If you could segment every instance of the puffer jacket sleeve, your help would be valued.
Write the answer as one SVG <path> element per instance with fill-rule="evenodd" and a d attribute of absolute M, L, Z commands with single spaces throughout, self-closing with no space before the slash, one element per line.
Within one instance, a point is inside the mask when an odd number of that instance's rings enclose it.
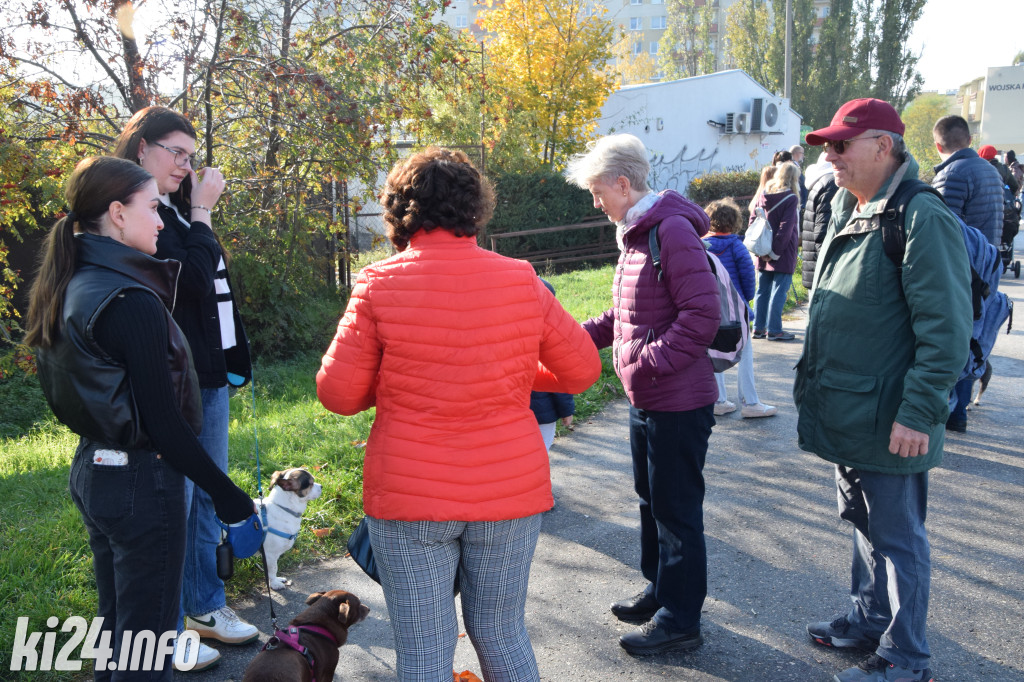
<path fill-rule="evenodd" d="M 317 392 L 320 402 L 330 411 L 344 415 L 354 415 L 375 405 L 377 381 L 381 363 L 383 348 L 377 334 L 377 327 L 369 296 L 371 278 L 365 269 L 359 275 L 348 302 L 347 308 L 339 323 L 336 335 L 323 358 L 321 368 L 317 375 Z"/>
<path fill-rule="evenodd" d="M 544 312 L 544 330 L 541 342 L 537 375 L 532 390 L 568 393 L 581 393 L 592 385 L 600 375 L 601 362 L 595 345 L 588 334 L 562 306 L 538 278 L 537 283 L 537 294 Z"/>
<path fill-rule="evenodd" d="M 749 301 L 753 299 L 756 288 L 756 273 L 750 253 L 739 239 L 730 240 L 730 246 L 736 270 L 738 281 L 738 289 L 743 296 L 745 301 Z"/>
<path fill-rule="evenodd" d="M 609 308 L 599 315 L 589 319 L 582 324 L 583 329 L 588 333 L 597 349 L 606 348 L 612 345 L 614 330 L 614 314 L 613 309 Z"/>
<path fill-rule="evenodd" d="M 638 364 L 648 369 L 652 377 L 680 372 L 694 363 L 707 361 L 707 348 L 716 335 L 720 322 L 720 303 L 717 283 L 711 271 L 703 244 L 689 221 L 681 216 L 665 218 L 659 231 L 662 268 L 665 283 L 676 310 L 676 316 L 666 331 L 644 347 Z"/>
<path fill-rule="evenodd" d="M 970 187 L 966 174 L 955 172 L 953 167 L 948 167 L 937 173 L 933 181 L 933 187 L 941 194 L 946 205 L 952 210 L 954 214 L 962 218 L 966 218 L 965 205 L 970 194 Z"/>

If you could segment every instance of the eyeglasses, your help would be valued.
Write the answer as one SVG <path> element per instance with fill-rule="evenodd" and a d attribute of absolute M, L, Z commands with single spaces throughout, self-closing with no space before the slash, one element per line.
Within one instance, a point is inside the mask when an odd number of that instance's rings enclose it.
<path fill-rule="evenodd" d="M 168 147 L 158 142 L 152 143 L 170 152 L 174 155 L 174 161 L 177 166 L 195 168 L 197 160 L 197 155 L 194 153 L 190 154 L 184 150 Z"/>
<path fill-rule="evenodd" d="M 881 137 L 885 137 L 885 135 L 877 135 L 875 136 L 855 138 L 847 140 L 826 141 L 822 146 L 824 152 L 827 153 L 832 151 L 841 156 L 846 150 L 846 146 L 860 140 L 868 140 L 877 139 Z"/>

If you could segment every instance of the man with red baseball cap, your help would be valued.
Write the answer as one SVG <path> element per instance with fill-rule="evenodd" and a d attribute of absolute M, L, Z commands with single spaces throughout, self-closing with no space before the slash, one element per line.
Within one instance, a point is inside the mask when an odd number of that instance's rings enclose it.
<path fill-rule="evenodd" d="M 824 646 L 859 648 L 873 652 L 867 659 L 835 676 L 836 682 L 931 682 L 926 626 L 930 577 L 930 551 L 925 526 L 928 471 L 941 462 L 949 395 L 964 365 L 972 328 L 969 264 L 959 223 L 937 196 L 922 191 L 908 202 L 905 226 L 907 241 L 901 273 L 884 253 L 880 219 L 886 203 L 904 179 L 917 179 L 918 166 L 903 143 L 904 125 L 894 107 L 879 99 L 857 99 L 842 105 L 829 126 L 806 135 L 808 145 L 822 145 L 839 189 L 832 203 L 832 218 L 819 252 L 803 355 L 798 365 L 793 395 L 798 409 L 799 447 L 835 464 L 840 516 L 855 526 L 851 587 L 852 609 L 834 619 L 807 625 L 811 639 Z"/>

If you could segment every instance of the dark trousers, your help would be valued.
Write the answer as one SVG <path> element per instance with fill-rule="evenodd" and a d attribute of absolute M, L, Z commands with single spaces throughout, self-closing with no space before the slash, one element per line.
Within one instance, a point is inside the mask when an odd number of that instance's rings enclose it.
<path fill-rule="evenodd" d="M 179 612 L 185 540 L 184 477 L 155 452 L 131 451 L 126 466 L 105 466 L 92 463 L 95 447 L 83 443 L 78 449 L 71 469 L 69 487 L 89 535 L 98 595 L 98 615 L 103 618 L 104 630 L 110 630 L 114 661 L 120 661 L 123 632 L 153 631 L 158 641 L 167 631 L 176 631 Z M 172 679 L 172 656 L 155 661 L 164 668 L 159 671 L 94 671 L 94 680 L 129 680 L 168 681 Z"/>
<path fill-rule="evenodd" d="M 707 564 L 703 522 L 704 479 L 703 470 L 709 437 L 714 423 L 713 404 L 698 409 L 680 412 L 661 412 L 630 407 L 630 439 L 633 461 L 635 489 L 640 499 L 641 539 L 641 572 L 652 585 L 655 597 L 662 607 L 654 617 L 658 623 L 674 629 L 689 630 L 699 627 L 701 611 L 707 592 Z"/>

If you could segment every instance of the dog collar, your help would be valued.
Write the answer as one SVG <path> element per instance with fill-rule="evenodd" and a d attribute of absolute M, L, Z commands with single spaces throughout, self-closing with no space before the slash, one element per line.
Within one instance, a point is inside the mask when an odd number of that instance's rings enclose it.
<path fill-rule="evenodd" d="M 316 682 L 315 675 L 315 660 L 311 652 L 299 642 L 299 636 L 302 631 L 312 632 L 328 639 L 336 648 L 339 644 L 333 634 L 323 627 L 315 625 L 289 625 L 287 632 L 277 628 L 274 634 L 264 646 L 262 650 L 272 650 L 284 645 L 300 653 L 306 660 L 310 668 L 312 682 Z"/>

